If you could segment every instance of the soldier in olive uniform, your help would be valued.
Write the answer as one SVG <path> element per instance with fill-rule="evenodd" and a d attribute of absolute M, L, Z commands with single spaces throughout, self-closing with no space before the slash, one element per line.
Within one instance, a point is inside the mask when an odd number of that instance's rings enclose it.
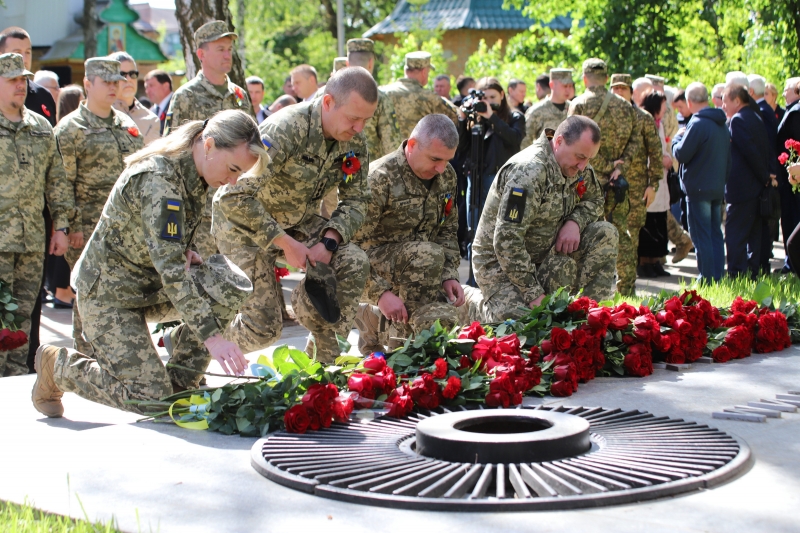
<path fill-rule="evenodd" d="M 238 37 L 236 33 L 230 31 L 224 21 L 213 21 L 203 25 L 195 31 L 194 38 L 202 68 L 195 77 L 176 90 L 171 100 L 167 115 L 163 135 L 167 135 L 175 128 L 190 120 L 205 120 L 221 110 L 236 109 L 244 111 L 252 115 L 253 111 L 248 92 L 232 82 L 227 75 L 232 67 L 233 41 Z M 217 246 L 211 234 L 211 203 L 215 192 L 215 188 L 210 188 L 203 220 L 196 234 L 196 246 L 202 257 L 209 256 L 217 252 Z"/>
<path fill-rule="evenodd" d="M 635 295 L 636 270 L 638 263 L 638 253 L 639 233 L 646 220 L 647 208 L 654 199 L 662 173 L 662 145 L 654 118 L 649 113 L 632 102 L 632 79 L 630 74 L 612 74 L 610 88 L 614 93 L 632 104 L 637 121 L 636 134 L 640 136 L 639 147 L 629 167 L 629 171 L 626 177 L 630 187 L 629 192 L 630 209 L 627 219 L 628 230 L 631 238 L 631 249 L 620 248 L 617 263 L 618 280 L 617 289 L 622 295 Z"/>
<path fill-rule="evenodd" d="M 438 114 L 425 116 L 418 124 L 408 140 L 392 153 L 371 164 L 369 178 L 371 197 L 365 223 L 353 239 L 368 254 L 371 270 L 365 293 L 367 303 L 360 306 L 356 321 L 359 332 L 359 349 L 363 355 L 383 350 L 385 345 L 393 346 L 390 337 L 404 338 L 429 328 L 438 318 L 445 327 L 451 327 L 460 321 L 456 309 L 464 303 L 463 290 L 458 280 L 460 256 L 457 240 L 456 173 L 448 162 L 454 157 L 458 142 L 458 132 L 448 117 Z"/>
<path fill-rule="evenodd" d="M 602 139 L 599 152 L 590 162 L 602 187 L 606 190 L 604 215 L 618 230 L 620 252 L 626 255 L 638 253 L 632 246 L 631 238 L 627 226 L 627 219 L 630 209 L 629 195 L 626 190 L 621 194 L 612 187 L 619 176 L 627 178 L 633 157 L 639 148 L 640 140 L 635 113 L 630 103 L 615 95 L 604 86 L 608 80 L 606 63 L 600 59 L 592 58 L 583 62 L 583 74 L 586 91 L 571 102 L 568 115 L 582 115 L 593 119 L 600 126 Z"/>
<path fill-rule="evenodd" d="M 602 190 L 588 161 L 595 157 L 600 147 L 601 133 L 596 123 L 586 117 L 572 116 L 565 120 L 555 132 L 548 130 L 529 148 L 512 157 L 501 169 L 491 187 L 475 237 L 472 264 L 479 290 L 466 287 L 470 319 L 492 322 L 523 316 L 525 309 L 539 304 L 545 296 L 564 286 L 574 293 L 583 288 L 585 294 L 597 300 L 605 300 L 613 295 L 614 268 L 617 255 L 617 231 L 612 224 L 597 219 L 603 214 Z"/>
<path fill-rule="evenodd" d="M 106 58 L 93 58 L 86 60 L 84 86 L 88 98 L 77 109 L 62 119 L 55 128 L 55 136 L 67 178 L 74 188 L 75 212 L 69 224 L 69 234 L 70 248 L 64 256 L 73 270 L 83 249 L 85 240 L 91 235 L 98 222 L 111 189 L 125 167 L 124 159 L 143 147 L 143 137 L 132 118 L 112 107 L 117 98 L 118 82 L 124 79 L 120 74 L 120 63 Z M 91 354 L 91 347 L 82 338 L 82 321 L 77 307 L 73 307 L 73 336 L 75 349 Z"/>
<path fill-rule="evenodd" d="M 51 127 L 45 118 L 28 110 L 24 105 L 27 94 L 27 83 L 34 75 L 24 67 L 23 56 L 14 53 L 0 54 L 0 176 L 0 226 L 4 229 L 0 235 L 0 280 L 7 284 L 15 301 L 5 303 L 19 306 L 12 313 L 23 320 L 18 328 L 30 337 L 31 314 L 38 297 L 45 252 L 45 228 L 42 213 L 46 198 L 56 228 L 60 228 L 51 239 L 49 252 L 62 256 L 68 247 L 66 231 L 74 206 L 72 190 L 66 179 Z M 27 359 L 28 343 L 11 351 L 0 351 L 0 377 L 28 374 Z"/>
<path fill-rule="evenodd" d="M 382 91 L 391 99 L 395 112 L 400 139 L 407 139 L 413 129 L 422 117 L 436 113 L 444 114 L 451 118 L 456 126 L 458 125 L 458 114 L 455 106 L 432 91 L 424 88 L 428 82 L 430 70 L 435 67 L 431 64 L 431 55 L 423 51 L 407 53 L 405 57 L 404 77 L 388 85 L 380 87 Z"/>
<path fill-rule="evenodd" d="M 550 69 L 550 83 L 551 92 L 548 97 L 531 106 L 525 114 L 526 135 L 521 144 L 521 149 L 525 149 L 541 136 L 542 132 L 546 129 L 556 129 L 567 117 L 570 102 L 569 98 L 570 94 L 574 96 L 573 69 L 557 69 Z"/>
<path fill-rule="evenodd" d="M 347 335 L 369 272 L 369 262 L 364 252 L 349 241 L 364 222 L 369 195 L 367 180 L 368 153 L 365 139 L 360 132 L 377 107 L 377 86 L 369 73 L 361 67 L 348 67 L 334 74 L 327 83 L 323 97 L 289 107 L 262 123 L 260 127 L 263 142 L 269 149 L 271 161 L 265 173 L 220 190 L 215 197 L 213 207 L 214 233 L 221 252 L 229 257 L 247 273 L 254 285 L 253 294 L 240 309 L 226 335 L 248 351 L 265 348 L 280 337 L 282 300 L 274 273 L 275 262 L 281 255 L 290 266 L 305 268 L 307 259 L 313 266 L 319 262 L 330 265 L 336 277 L 336 295 L 341 312 L 340 320 L 329 323 L 313 306 L 303 281 L 292 293 L 292 306 L 298 321 L 312 332 L 306 350 L 324 362 L 332 362 L 340 352 L 336 334 Z M 329 220 L 318 215 L 320 200 L 332 190 L 338 190 L 339 203 Z"/>
<path fill-rule="evenodd" d="M 238 346 L 221 335 L 230 320 L 253 287 L 243 273 L 220 254 L 202 259 L 191 247 L 193 235 L 202 220 L 207 188 L 236 182 L 240 174 L 249 170 L 260 171 L 268 158 L 253 118 L 240 111 L 225 111 L 204 122 L 190 122 L 126 160 L 128 165 L 113 188 L 101 219 L 72 274 L 77 291 L 77 305 L 85 319 L 85 336 L 93 350 L 93 356 L 64 348 L 44 345 L 36 353 L 35 366 L 39 374 L 31 396 L 36 409 L 50 418 L 63 415 L 62 392 L 72 392 L 101 404 L 140 413 L 148 409 L 127 401 L 155 401 L 183 389 L 196 388 L 211 359 L 216 359 L 227 373 L 243 374 L 247 362 Z M 184 320 L 176 339 L 170 362 L 194 370 L 166 369 L 152 343 L 147 321 Z"/>

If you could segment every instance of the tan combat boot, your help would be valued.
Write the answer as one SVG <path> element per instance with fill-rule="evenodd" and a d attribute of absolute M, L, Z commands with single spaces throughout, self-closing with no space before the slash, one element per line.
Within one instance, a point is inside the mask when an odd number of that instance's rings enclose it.
<path fill-rule="evenodd" d="M 675 254 L 672 259 L 672 263 L 675 264 L 681 261 L 687 257 L 691 250 L 693 246 L 691 239 L 687 238 L 677 245 Z"/>
<path fill-rule="evenodd" d="M 32 390 L 32 402 L 37 411 L 51 418 L 57 418 L 62 417 L 64 410 L 61 400 L 63 393 L 56 385 L 54 379 L 54 366 L 57 358 L 63 348 L 47 345 L 43 345 L 38 348 L 35 357 L 34 367 L 37 373 L 37 378 Z"/>
<path fill-rule="evenodd" d="M 373 309 L 372 305 L 364 303 L 360 303 L 355 319 L 355 324 L 359 332 L 358 348 L 360 353 L 365 356 L 375 352 L 382 352 L 386 349 L 379 341 L 380 318 Z"/>

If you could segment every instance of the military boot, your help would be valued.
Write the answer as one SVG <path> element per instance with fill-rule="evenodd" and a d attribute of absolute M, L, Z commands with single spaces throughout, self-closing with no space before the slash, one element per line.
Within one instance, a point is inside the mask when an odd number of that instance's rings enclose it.
<path fill-rule="evenodd" d="M 360 353 L 365 356 L 375 352 L 383 352 L 385 349 L 379 340 L 380 321 L 381 317 L 376 313 L 376 309 L 370 304 L 360 303 L 355 319 L 355 324 L 359 332 L 358 348 Z"/>
<path fill-rule="evenodd" d="M 62 350 L 66 349 L 48 345 L 43 345 L 38 348 L 35 356 L 34 367 L 37 373 L 37 377 L 32 390 L 32 401 L 36 410 L 50 418 L 57 418 L 62 417 L 64 410 L 61 400 L 63 393 L 56 385 L 54 379 L 54 365 Z"/>

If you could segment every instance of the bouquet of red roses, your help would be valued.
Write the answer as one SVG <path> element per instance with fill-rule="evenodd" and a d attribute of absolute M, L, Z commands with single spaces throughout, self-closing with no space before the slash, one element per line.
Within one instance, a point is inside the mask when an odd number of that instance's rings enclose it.
<path fill-rule="evenodd" d="M 789 138 L 785 143 L 785 151 L 778 155 L 779 164 L 786 166 L 787 170 L 791 166 L 800 162 L 800 142 Z M 800 188 L 800 181 L 794 178 L 790 174 L 789 181 L 792 186 L 793 193 L 797 193 Z"/>
<path fill-rule="evenodd" d="M 18 305 L 14 302 L 14 298 L 8 285 L 0 279 L 0 351 L 10 351 L 25 345 L 28 341 L 27 334 L 17 328 L 22 321 L 21 317 L 17 317 L 14 312 L 18 309 Z"/>

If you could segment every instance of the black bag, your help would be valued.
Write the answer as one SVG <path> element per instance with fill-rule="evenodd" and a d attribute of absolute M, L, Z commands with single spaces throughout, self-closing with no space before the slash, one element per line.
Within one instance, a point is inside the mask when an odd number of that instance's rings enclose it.
<path fill-rule="evenodd" d="M 667 184 L 669 193 L 670 201 L 670 205 L 680 201 L 683 195 L 680 184 L 680 179 L 678 173 L 671 169 L 667 173 Z"/>
<path fill-rule="evenodd" d="M 780 194 L 777 187 L 767 186 L 762 191 L 759 198 L 760 200 L 760 215 L 764 218 L 770 220 L 776 220 L 780 219 L 781 212 L 780 207 Z"/>

